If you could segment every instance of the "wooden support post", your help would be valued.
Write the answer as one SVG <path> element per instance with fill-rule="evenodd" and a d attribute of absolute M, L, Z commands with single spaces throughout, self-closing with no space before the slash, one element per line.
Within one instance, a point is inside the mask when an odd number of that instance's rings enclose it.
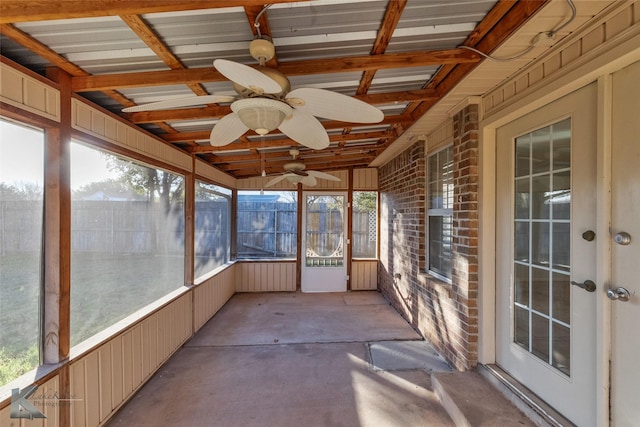
<path fill-rule="evenodd" d="M 185 219 L 184 224 L 185 242 L 184 254 L 185 270 L 185 286 L 191 286 L 194 284 L 195 276 L 194 268 L 195 254 L 194 242 L 195 236 L 195 155 L 192 155 L 192 172 L 185 174 Z"/>
<path fill-rule="evenodd" d="M 351 278 L 352 266 L 352 246 L 354 241 L 353 236 L 353 168 L 348 168 L 348 184 L 347 207 L 347 238 L 349 242 L 346 249 L 347 251 L 346 255 L 347 259 L 346 264 L 347 286 L 347 291 L 350 291 L 352 282 Z"/>
<path fill-rule="evenodd" d="M 68 359 L 70 350 L 70 331 L 71 219 L 70 161 L 71 125 L 71 76 L 59 69 L 47 69 L 47 77 L 58 83 L 60 91 L 60 123 L 58 127 L 45 129 L 45 190 L 44 253 L 44 289 L 43 360 L 45 364 L 56 364 Z M 70 394 L 69 376 L 64 372 L 60 377 L 59 393 L 62 397 Z M 59 425 L 70 425 L 70 408 L 63 404 L 59 409 Z"/>
<path fill-rule="evenodd" d="M 297 248 L 296 253 L 296 291 L 301 291 L 302 263 L 302 252 L 306 249 L 302 247 L 302 234 L 304 231 L 302 225 L 303 217 L 303 197 L 302 184 L 298 182 L 297 187 L 297 222 L 296 245 Z"/>

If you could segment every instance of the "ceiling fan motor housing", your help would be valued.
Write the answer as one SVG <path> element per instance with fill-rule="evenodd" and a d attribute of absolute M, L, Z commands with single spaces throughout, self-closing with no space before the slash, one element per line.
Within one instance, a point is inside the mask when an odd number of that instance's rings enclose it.
<path fill-rule="evenodd" d="M 284 165 L 283 168 L 286 171 L 300 171 L 304 170 L 306 166 L 303 163 L 299 162 L 289 162 Z"/>
<path fill-rule="evenodd" d="M 269 41 L 265 39 L 255 39 L 250 42 L 249 49 L 251 56 L 255 59 L 262 65 L 266 62 L 272 59 L 275 55 L 275 49 L 273 44 Z"/>

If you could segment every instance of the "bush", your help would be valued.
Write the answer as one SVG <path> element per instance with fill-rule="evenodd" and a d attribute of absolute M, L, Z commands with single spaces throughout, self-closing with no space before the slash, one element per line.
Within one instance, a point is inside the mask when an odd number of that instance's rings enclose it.
<path fill-rule="evenodd" d="M 18 353 L 13 353 L 5 348 L 0 348 L 0 386 L 8 383 L 39 365 L 39 354 L 37 346 L 35 345 L 24 352 Z"/>

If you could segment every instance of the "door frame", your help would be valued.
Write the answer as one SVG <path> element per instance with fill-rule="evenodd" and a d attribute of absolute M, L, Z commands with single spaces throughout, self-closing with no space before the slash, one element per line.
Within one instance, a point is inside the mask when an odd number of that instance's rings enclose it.
<path fill-rule="evenodd" d="M 299 197 L 301 201 L 300 205 L 301 209 L 300 236 L 300 288 L 301 292 L 344 292 L 348 290 L 349 281 L 348 273 L 349 275 L 350 249 L 349 251 L 351 241 L 350 230 L 350 201 L 349 196 L 350 192 L 346 190 L 314 190 L 312 191 L 302 190 Z M 333 196 L 340 196 L 344 197 L 343 208 L 343 264 L 342 269 L 344 273 L 344 289 L 328 290 L 326 291 L 309 289 L 305 290 L 304 282 L 305 278 L 305 269 L 312 267 L 306 267 L 306 239 L 307 211 L 306 198 L 308 195 Z"/>
<path fill-rule="evenodd" d="M 597 201 L 593 194 L 596 177 L 596 144 L 595 129 L 597 84 L 592 83 L 540 109 L 534 111 L 498 129 L 498 149 L 497 188 L 504 196 L 497 200 L 496 222 L 500 224 L 511 223 L 510 227 L 497 228 L 496 253 L 496 363 L 532 390 L 558 410 L 579 425 L 592 423 L 595 415 L 595 337 L 592 332 L 595 327 L 595 301 L 599 296 L 568 285 L 569 278 L 580 281 L 595 277 L 596 242 L 588 242 L 579 237 L 582 232 L 595 226 Z M 562 319 L 571 325 L 571 375 L 565 375 L 551 365 L 550 359 L 542 360 L 514 342 L 514 305 L 513 284 L 509 279 L 518 267 L 514 265 L 514 222 L 518 217 L 514 211 L 514 166 L 515 140 L 520 137 L 569 119 L 571 125 L 571 252 L 571 269 L 560 274 L 569 291 L 571 303 L 570 320 Z M 526 264 L 534 267 L 535 271 L 549 273 L 546 268 L 530 259 Z M 557 320 L 561 318 L 549 306 L 547 314 Z M 554 221 L 550 215 L 548 221 L 567 224 L 565 217 Z M 548 176 L 557 176 L 555 167 L 550 167 Z M 531 308 L 534 300 L 532 292 L 529 302 L 524 304 Z M 524 174 L 531 176 L 536 171 L 530 171 Z M 529 220 L 542 217 L 528 216 Z M 535 227 L 530 231 L 535 237 Z M 603 289 L 599 283 L 598 294 Z M 557 279 L 554 272 L 554 285 Z"/>
<path fill-rule="evenodd" d="M 500 127 L 579 89 L 593 82 L 597 83 L 597 113 L 596 140 L 597 172 L 596 194 L 598 199 L 596 232 L 597 236 L 608 236 L 611 219 L 611 173 L 612 143 L 611 139 L 612 107 L 612 74 L 640 59 L 640 48 L 635 47 L 621 56 L 619 52 L 610 51 L 565 72 L 557 72 L 554 79 L 521 96 L 509 101 L 507 106 L 486 117 L 481 116 L 479 135 L 480 140 L 479 149 L 480 191 L 478 197 L 480 209 L 479 222 L 479 278 L 478 307 L 479 319 L 478 362 L 485 365 L 494 364 L 496 359 L 496 265 L 495 261 L 496 245 L 496 152 L 497 148 L 496 131 Z M 612 241 L 608 237 L 596 240 L 596 273 L 595 280 L 598 285 L 596 296 L 596 401 L 596 425 L 609 425 L 609 403 L 610 395 L 609 356 L 612 349 L 611 338 L 611 303 L 607 298 L 604 291 L 611 281 L 612 274 L 610 260 Z M 470 103 L 482 104 L 483 98 L 471 98 Z"/>

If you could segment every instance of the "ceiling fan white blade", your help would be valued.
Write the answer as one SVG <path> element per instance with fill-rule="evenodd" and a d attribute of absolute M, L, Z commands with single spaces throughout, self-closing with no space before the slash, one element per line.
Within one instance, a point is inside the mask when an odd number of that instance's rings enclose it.
<path fill-rule="evenodd" d="M 333 181 L 341 181 L 341 179 L 333 175 L 318 171 L 313 171 L 309 170 L 311 171 L 306 171 L 309 175 L 313 176 L 316 178 Z"/>
<path fill-rule="evenodd" d="M 298 181 L 307 186 L 314 186 L 318 183 L 317 182 L 316 178 L 312 175 L 307 175 L 309 176 L 303 177 Z"/>
<path fill-rule="evenodd" d="M 278 128 L 281 131 L 290 138 L 304 146 L 318 150 L 326 148 L 329 144 L 329 138 L 322 124 L 314 117 L 306 112 L 293 109 L 292 115 L 283 121 Z"/>
<path fill-rule="evenodd" d="M 232 96 L 217 95 L 213 95 L 191 96 L 144 104 L 122 109 L 122 112 L 126 113 L 131 112 L 150 111 L 175 108 L 182 107 L 203 105 L 221 102 L 231 102 L 236 98 Z"/>
<path fill-rule="evenodd" d="M 213 146 L 224 146 L 234 141 L 246 132 L 248 128 L 240 119 L 236 113 L 230 113 L 219 120 L 213 128 L 210 135 L 210 144 Z"/>
<path fill-rule="evenodd" d="M 278 176 L 265 184 L 265 187 L 269 187 L 274 185 L 279 182 L 284 180 L 287 178 L 287 174 L 283 174 L 283 175 Z"/>
<path fill-rule="evenodd" d="M 299 88 L 289 92 L 286 98 L 288 102 L 296 109 L 304 111 L 309 114 L 327 119 L 358 123 L 377 123 L 383 120 L 384 114 L 381 110 L 371 105 L 357 99 L 339 93 L 317 88 Z"/>
<path fill-rule="evenodd" d="M 273 94 L 282 92 L 282 87 L 273 79 L 259 71 L 249 66 L 232 61 L 223 59 L 216 59 L 213 63 L 214 67 L 226 78 L 240 85 L 250 89 L 258 93 L 264 93 Z"/>

